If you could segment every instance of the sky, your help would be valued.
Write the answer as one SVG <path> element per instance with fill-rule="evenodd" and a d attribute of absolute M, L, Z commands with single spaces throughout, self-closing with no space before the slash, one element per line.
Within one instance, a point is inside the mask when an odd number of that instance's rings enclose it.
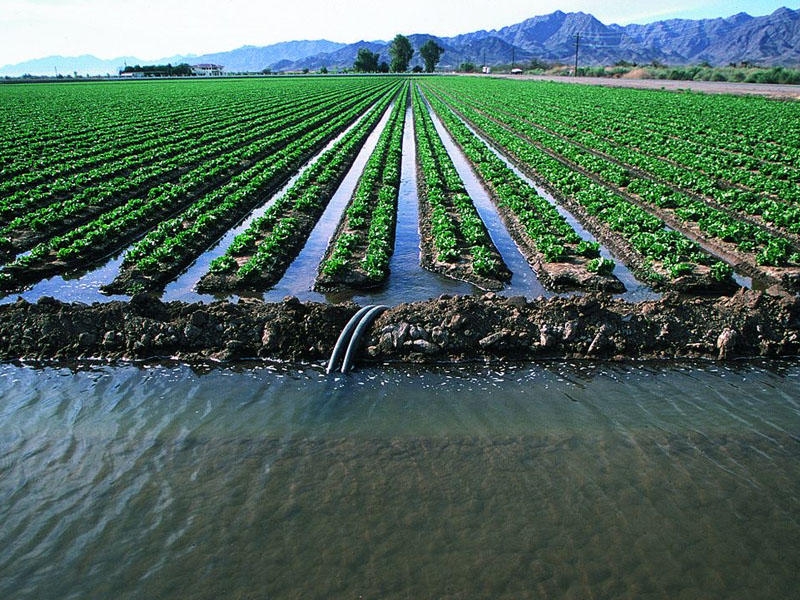
<path fill-rule="evenodd" d="M 486 29 L 496 29 L 555 11 L 591 13 L 605 24 L 645 23 L 668 18 L 704 18 L 725 17 L 741 12 L 756 16 L 766 15 L 783 6 L 798 9 L 797 0 L 638 0 L 408 0 L 285 0 L 281 1 L 221 0 L 0 0 L 0 66 L 53 55 L 74 56 L 90 54 L 102 59 L 130 56 L 145 60 L 154 60 L 182 54 L 200 54 L 232 50 L 245 45 L 264 46 L 284 41 L 318 39 L 349 43 L 365 40 L 390 40 L 397 34 L 428 33 L 444 37 Z"/>

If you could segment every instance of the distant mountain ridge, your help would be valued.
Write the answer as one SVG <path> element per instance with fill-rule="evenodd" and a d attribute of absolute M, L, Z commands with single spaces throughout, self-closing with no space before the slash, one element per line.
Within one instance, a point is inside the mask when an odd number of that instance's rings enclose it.
<path fill-rule="evenodd" d="M 433 39 L 445 49 L 439 64 L 440 69 L 453 69 L 465 62 L 491 65 L 517 63 L 522 65 L 534 59 L 545 62 L 570 64 L 574 60 L 577 41 L 579 62 L 583 66 L 608 65 L 623 61 L 641 64 L 656 62 L 672 65 L 708 63 L 717 67 L 742 62 L 763 66 L 800 67 L 800 10 L 781 8 L 767 16 L 755 17 L 742 13 L 725 18 L 697 20 L 673 19 L 642 25 L 605 25 L 590 14 L 555 12 L 496 30 L 472 32 L 448 38 L 422 34 L 407 35 L 416 51 L 427 39 Z M 387 40 L 346 44 L 325 40 L 285 42 L 264 47 L 245 46 L 236 50 L 211 54 L 178 56 L 156 61 L 142 61 L 129 56 L 105 62 L 92 56 L 43 58 L 0 68 L 0 75 L 18 76 L 27 73 L 39 75 L 68 74 L 115 74 L 124 64 L 211 63 L 224 65 L 226 72 L 258 72 L 268 68 L 274 71 L 338 69 L 352 68 L 359 48 L 367 47 L 389 63 Z M 411 65 L 422 64 L 417 51 Z"/>
<path fill-rule="evenodd" d="M 178 55 L 155 60 L 145 60 L 134 57 L 122 57 L 106 60 L 89 55 L 74 57 L 53 56 L 0 67 L 0 76 L 19 76 L 24 74 L 43 75 L 69 75 L 74 73 L 96 75 L 115 74 L 126 65 L 178 64 L 183 63 L 195 64 L 210 63 L 223 65 L 226 72 L 249 72 L 260 71 L 279 61 L 295 61 L 314 55 L 333 52 L 347 45 L 326 40 L 305 40 L 279 43 L 264 47 L 246 46 L 230 51 L 198 55 Z"/>

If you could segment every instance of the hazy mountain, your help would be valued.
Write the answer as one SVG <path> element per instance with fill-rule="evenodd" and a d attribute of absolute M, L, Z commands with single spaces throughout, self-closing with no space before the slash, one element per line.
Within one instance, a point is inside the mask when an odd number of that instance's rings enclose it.
<path fill-rule="evenodd" d="M 53 56 L 23 62 L 18 64 L 0 67 L 0 76 L 20 76 L 24 74 L 43 75 L 51 76 L 58 75 L 71 76 L 76 73 L 81 76 L 88 75 L 102 75 L 109 74 L 116 75 L 124 65 L 144 64 L 134 57 L 122 57 L 109 60 L 103 60 L 90 55 L 83 55 L 76 57 Z"/>
<path fill-rule="evenodd" d="M 52 75 L 56 74 L 71 75 L 75 72 L 80 75 L 116 75 L 124 65 L 180 64 L 185 62 L 190 64 L 211 63 L 224 65 L 226 72 L 255 72 L 260 71 L 281 60 L 295 61 L 304 57 L 335 51 L 346 45 L 324 40 L 284 42 L 264 47 L 245 46 L 232 51 L 200 55 L 180 55 L 154 60 L 145 60 L 134 57 L 122 57 L 109 60 L 104 60 L 88 55 L 77 57 L 53 56 L 0 67 L 0 76 L 19 76 L 24 74 L 43 75 Z"/>
<path fill-rule="evenodd" d="M 438 65 L 442 69 L 452 69 L 465 62 L 491 65 L 517 63 L 522 65 L 534 59 L 552 63 L 572 64 L 577 45 L 580 65 L 610 65 L 622 60 L 643 64 L 655 61 L 675 65 L 707 63 L 720 66 L 743 62 L 766 66 L 800 66 L 800 11 L 782 7 L 769 16 L 755 17 L 742 13 L 726 18 L 698 20 L 673 19 L 642 25 L 605 25 L 590 14 L 555 12 L 497 30 L 468 33 L 449 38 L 441 38 L 423 34 L 407 35 L 416 50 L 428 39 L 435 39 L 445 50 Z M 363 47 L 379 53 L 381 61 L 390 62 L 387 41 L 360 42 L 347 45 L 323 40 L 287 42 L 264 47 L 246 46 L 229 52 L 172 57 L 147 64 L 214 63 L 223 65 L 226 72 L 256 72 L 268 68 L 277 71 L 326 68 L 332 70 L 351 68 L 359 49 Z M 0 75 L 43 74 L 113 74 L 123 65 L 146 64 L 138 59 L 126 57 L 104 62 L 89 55 L 75 58 L 51 57 L 0 68 Z M 422 64 L 419 54 L 415 52 L 411 67 Z"/>
<path fill-rule="evenodd" d="M 186 62 L 190 64 L 209 63 L 223 65 L 226 72 L 259 72 L 280 61 L 295 61 L 308 57 L 325 53 L 331 53 L 343 48 L 345 44 L 333 42 L 326 40 L 317 40 L 313 41 L 294 41 L 280 43 L 264 47 L 246 46 L 232 51 L 194 56 L 178 57 L 177 62 Z"/>
<path fill-rule="evenodd" d="M 641 26 L 633 25 L 622 28 L 627 36 L 626 43 L 661 54 L 664 62 L 681 64 L 707 62 L 716 65 L 725 65 L 744 61 L 767 66 L 800 66 L 800 11 L 781 8 L 770 15 L 762 17 L 752 17 L 742 12 L 731 17 L 698 21 L 684 20 L 668 20 Z"/>
<path fill-rule="evenodd" d="M 315 54 L 299 59 L 287 59 L 268 65 L 273 71 L 283 71 L 298 70 L 307 68 L 316 71 L 324 67 L 330 70 L 352 68 L 356 56 L 360 48 L 366 48 L 373 52 L 378 52 L 381 56 L 380 60 L 389 62 L 388 49 L 388 43 L 383 41 L 361 41 L 353 44 L 342 45 L 333 52 Z"/>

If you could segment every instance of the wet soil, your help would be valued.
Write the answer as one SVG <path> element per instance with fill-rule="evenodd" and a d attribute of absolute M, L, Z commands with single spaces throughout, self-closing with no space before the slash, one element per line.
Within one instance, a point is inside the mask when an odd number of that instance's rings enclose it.
<path fill-rule="evenodd" d="M 800 299 L 795 296 L 744 289 L 730 297 L 716 298 L 683 296 L 671 292 L 659 300 L 633 304 L 604 295 L 527 300 L 523 297 L 504 298 L 490 292 L 480 296 L 445 296 L 427 301 L 401 304 L 386 311 L 369 327 L 360 360 L 432 363 L 482 360 L 593 359 L 642 359 L 776 357 L 800 354 Z M 208 304 L 164 303 L 152 296 L 140 295 L 127 302 L 68 304 L 46 297 L 34 304 L 21 299 L 12 304 L 0 306 L 0 356 L 2 360 L 98 359 L 117 361 L 174 359 L 188 361 L 282 360 L 300 362 L 327 361 L 341 330 L 359 307 L 355 304 L 302 303 L 293 297 L 277 303 L 248 300 Z"/>

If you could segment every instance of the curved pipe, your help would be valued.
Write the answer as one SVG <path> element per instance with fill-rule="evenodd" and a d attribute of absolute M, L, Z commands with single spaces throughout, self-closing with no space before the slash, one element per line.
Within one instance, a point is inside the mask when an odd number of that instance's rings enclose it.
<path fill-rule="evenodd" d="M 340 334 L 331 355 L 327 366 L 326 373 L 330 374 L 335 367 L 346 346 L 350 340 L 352 332 L 356 327 L 363 316 L 372 309 L 375 305 L 367 305 L 353 315 Z"/>
<path fill-rule="evenodd" d="M 349 342 L 342 365 L 341 372 L 345 373 L 350 369 L 352 361 L 355 355 L 364 332 L 375 318 L 388 309 L 388 307 L 383 305 L 369 307 L 369 311 L 361 318 Z"/>

